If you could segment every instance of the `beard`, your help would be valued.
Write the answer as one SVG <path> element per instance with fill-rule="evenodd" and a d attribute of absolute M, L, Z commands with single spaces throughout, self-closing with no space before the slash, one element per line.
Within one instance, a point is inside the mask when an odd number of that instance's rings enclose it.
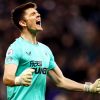
<path fill-rule="evenodd" d="M 36 35 L 39 31 L 40 30 L 35 30 L 31 28 L 28 29 L 31 34 Z"/>

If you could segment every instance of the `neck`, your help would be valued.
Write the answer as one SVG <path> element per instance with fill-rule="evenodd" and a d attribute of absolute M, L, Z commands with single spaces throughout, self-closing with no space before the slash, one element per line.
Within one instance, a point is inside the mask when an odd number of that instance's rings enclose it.
<path fill-rule="evenodd" d="M 32 32 L 27 30 L 23 30 L 21 33 L 21 37 L 30 42 L 34 44 L 38 43 L 37 42 L 36 37 L 37 31 L 32 31 Z M 33 32 L 34 32 L 34 33 L 33 34 Z"/>

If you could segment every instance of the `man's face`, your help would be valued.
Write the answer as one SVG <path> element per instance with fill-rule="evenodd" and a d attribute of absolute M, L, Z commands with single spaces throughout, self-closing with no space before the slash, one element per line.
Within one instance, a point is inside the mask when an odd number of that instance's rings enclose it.
<path fill-rule="evenodd" d="M 24 17 L 26 24 L 27 28 L 33 30 L 39 31 L 43 30 L 42 26 L 41 25 L 41 19 L 40 15 L 37 11 L 37 10 L 33 8 L 28 8 L 30 9 L 25 10 L 25 14 Z"/>

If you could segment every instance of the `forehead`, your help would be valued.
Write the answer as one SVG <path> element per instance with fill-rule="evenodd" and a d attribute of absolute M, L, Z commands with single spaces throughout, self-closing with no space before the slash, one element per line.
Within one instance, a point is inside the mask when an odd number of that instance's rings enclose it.
<path fill-rule="evenodd" d="M 25 10 L 25 15 L 29 15 L 33 13 L 33 12 L 37 12 L 37 10 L 33 8 L 29 8 Z"/>

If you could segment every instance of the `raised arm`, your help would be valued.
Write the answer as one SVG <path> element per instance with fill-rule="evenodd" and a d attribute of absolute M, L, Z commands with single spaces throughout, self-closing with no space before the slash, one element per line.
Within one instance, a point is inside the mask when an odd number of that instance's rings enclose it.
<path fill-rule="evenodd" d="M 63 75 L 59 67 L 57 65 L 52 71 L 51 69 L 48 73 L 48 76 L 53 80 L 57 87 L 63 88 L 68 90 L 75 91 L 82 91 L 91 92 L 95 92 L 100 93 L 100 79 L 96 80 L 94 84 L 90 83 L 88 83 L 82 84 L 74 81 L 63 76 Z"/>

